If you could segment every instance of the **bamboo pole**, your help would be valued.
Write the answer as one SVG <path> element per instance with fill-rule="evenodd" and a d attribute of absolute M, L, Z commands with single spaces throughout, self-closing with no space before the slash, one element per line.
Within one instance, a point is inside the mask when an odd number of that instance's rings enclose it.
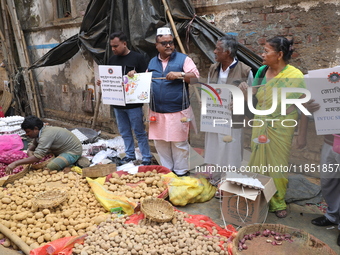
<path fill-rule="evenodd" d="M 10 34 L 9 27 L 8 22 L 9 24 L 8 18 L 9 20 L 8 14 L 6 11 L 6 6 L 5 0 L 0 0 L 0 4 L 1 10 L 2 15 L 1 14 L 0 18 L 2 17 L 2 32 L 0 29 L 0 37 L 2 41 L 2 47 L 4 55 L 4 59 L 6 60 L 6 69 L 9 80 L 9 92 L 12 93 L 14 97 L 15 97 L 17 102 L 20 102 L 20 99 L 15 91 L 14 86 L 15 88 L 15 78 L 14 78 L 17 72 L 17 65 L 15 60 L 13 56 L 13 47 L 11 43 L 11 39 L 12 37 Z M 20 116 L 24 112 L 20 103 L 16 103 L 17 107 L 20 112 Z"/>
<path fill-rule="evenodd" d="M 96 102 L 94 115 L 93 118 L 91 128 L 94 129 L 96 124 L 97 119 L 99 111 L 99 108 L 101 100 L 102 94 L 101 89 L 98 93 L 98 98 Z"/>
<path fill-rule="evenodd" d="M 3 234 L 8 238 L 16 245 L 20 248 L 20 250 L 24 252 L 24 254 L 29 255 L 31 250 L 29 246 L 19 237 L 13 232 L 5 226 L 2 224 L 0 224 L 0 232 Z"/>
<path fill-rule="evenodd" d="M 165 10 L 170 22 L 174 35 L 177 41 L 179 46 L 182 53 L 186 54 L 185 50 L 183 46 L 177 31 L 175 24 L 173 20 L 172 15 L 168 6 L 166 0 L 162 0 L 163 4 L 164 4 Z"/>
<path fill-rule="evenodd" d="M 9 38 L 11 38 L 10 33 L 9 35 L 8 20 L 8 16 L 6 12 L 6 5 L 5 0 L 1 0 L 0 2 L 2 15 L 3 27 L 3 33 L 1 30 L 1 35 L 2 45 L 4 50 L 5 56 L 4 56 L 7 61 L 6 65 L 6 69 L 8 73 L 8 77 L 10 80 L 10 92 L 13 93 L 14 91 L 14 82 L 12 78 L 16 73 L 17 72 L 17 68 L 12 52 L 12 45 Z"/>
<path fill-rule="evenodd" d="M 162 0 L 163 4 L 164 4 L 165 10 L 170 22 L 171 27 L 173 31 L 175 37 L 182 53 L 186 54 L 186 52 L 184 48 L 180 38 L 177 31 L 174 21 L 172 17 L 172 15 L 168 6 L 166 2 L 166 0 Z M 196 86 L 194 84 L 194 91 L 198 101 L 201 105 L 201 98 Z"/>
<path fill-rule="evenodd" d="M 16 42 L 20 63 L 23 69 L 22 71 L 24 79 L 29 103 L 32 113 L 38 117 L 40 117 L 40 113 L 36 96 L 35 88 L 32 84 L 28 70 L 29 62 L 28 55 L 25 51 L 26 45 L 25 39 L 23 35 L 21 27 L 17 17 L 16 10 L 12 0 L 7 0 L 8 13 L 9 13 L 12 22 L 15 40 Z"/>

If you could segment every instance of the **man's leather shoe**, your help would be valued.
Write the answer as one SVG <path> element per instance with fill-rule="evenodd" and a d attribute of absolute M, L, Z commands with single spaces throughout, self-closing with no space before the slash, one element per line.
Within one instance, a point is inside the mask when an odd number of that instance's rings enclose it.
<path fill-rule="evenodd" d="M 317 226 L 326 226 L 335 225 L 334 223 L 329 220 L 329 219 L 324 216 L 322 216 L 317 218 L 316 218 L 311 221 L 311 223 Z"/>
<path fill-rule="evenodd" d="M 340 246 L 340 232 L 337 239 L 337 245 Z"/>

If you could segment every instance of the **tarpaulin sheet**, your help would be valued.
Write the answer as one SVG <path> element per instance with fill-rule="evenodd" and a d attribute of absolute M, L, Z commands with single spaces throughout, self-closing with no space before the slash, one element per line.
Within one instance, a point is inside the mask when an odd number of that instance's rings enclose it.
<path fill-rule="evenodd" d="M 80 48 L 90 53 L 96 63 L 102 65 L 107 63 L 111 54 L 111 50 L 109 44 L 109 36 L 112 32 L 119 31 L 123 31 L 129 37 L 129 45 L 131 49 L 143 54 L 147 61 L 154 57 L 157 53 L 155 46 L 155 36 L 157 28 L 164 26 L 170 26 L 168 18 L 162 1 L 158 0 L 91 0 L 86 11 L 78 34 L 73 36 L 59 45 L 52 49 L 33 64 L 30 68 L 34 68 L 57 65 L 65 62 L 74 56 Z M 202 18 L 196 15 L 190 0 L 167 0 L 166 2 L 172 15 L 174 21 L 180 38 L 187 52 L 191 52 L 188 48 L 190 42 L 194 43 L 211 62 L 214 62 L 214 50 L 217 39 L 229 31 L 221 31 L 211 24 Z M 250 66 L 255 72 L 262 62 L 259 56 L 240 44 L 237 55 L 239 59 Z"/>

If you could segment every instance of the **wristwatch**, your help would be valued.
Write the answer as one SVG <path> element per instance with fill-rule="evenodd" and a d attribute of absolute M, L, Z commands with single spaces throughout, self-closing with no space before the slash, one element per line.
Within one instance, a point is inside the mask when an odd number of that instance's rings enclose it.
<path fill-rule="evenodd" d="M 186 73 L 185 72 L 181 72 L 181 76 L 184 78 Z"/>

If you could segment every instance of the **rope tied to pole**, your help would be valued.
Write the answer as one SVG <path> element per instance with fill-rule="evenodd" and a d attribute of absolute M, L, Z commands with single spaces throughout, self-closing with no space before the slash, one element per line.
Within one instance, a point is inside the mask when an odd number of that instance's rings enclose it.
<path fill-rule="evenodd" d="M 186 48 L 187 46 L 188 51 L 190 51 L 189 42 L 189 35 L 190 35 L 189 33 L 193 23 L 197 16 L 195 12 L 194 15 L 190 21 L 185 28 L 186 28 L 186 35 L 185 39 L 186 43 Z"/>

